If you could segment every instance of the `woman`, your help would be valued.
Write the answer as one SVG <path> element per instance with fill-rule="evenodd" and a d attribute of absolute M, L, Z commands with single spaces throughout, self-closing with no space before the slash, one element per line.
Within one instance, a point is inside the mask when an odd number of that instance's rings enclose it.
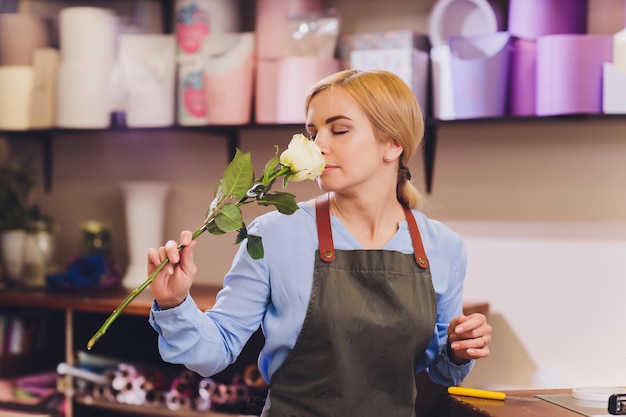
<path fill-rule="evenodd" d="M 323 154 L 327 164 L 317 182 L 324 193 L 314 200 L 298 204 L 300 209 L 288 216 L 273 212 L 261 216 L 249 225 L 249 232 L 263 237 L 265 257 L 254 261 L 242 246 L 238 252 L 213 309 L 201 313 L 188 293 L 196 270 L 190 231 L 181 233 L 180 243 L 186 247 L 178 254 L 176 241 L 149 251 L 149 272 L 167 256 L 172 263 L 151 284 L 156 301 L 150 319 L 159 336 L 159 350 L 166 361 L 182 364 L 204 376 L 216 374 L 234 361 L 253 332 L 261 325 L 266 339 L 257 363 L 270 388 L 263 416 L 414 416 L 415 372 L 428 369 L 431 379 L 442 385 L 457 385 L 469 372 L 475 359 L 488 356 L 491 328 L 482 314 L 462 315 L 462 293 L 467 254 L 460 236 L 417 210 L 421 196 L 410 182 L 408 161 L 415 154 L 424 131 L 423 116 L 409 86 L 390 72 L 346 70 L 327 77 L 311 89 L 306 99 L 307 131 Z"/>

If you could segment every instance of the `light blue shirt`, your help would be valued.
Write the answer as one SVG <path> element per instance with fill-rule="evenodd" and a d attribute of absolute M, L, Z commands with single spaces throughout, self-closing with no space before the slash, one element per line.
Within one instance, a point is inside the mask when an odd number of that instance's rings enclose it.
<path fill-rule="evenodd" d="M 258 360 L 259 369 L 267 382 L 293 348 L 300 333 L 311 295 L 315 258 L 318 242 L 314 207 L 300 202 L 300 209 L 291 215 L 284 215 L 274 211 L 258 217 L 249 225 L 248 233 L 262 237 L 265 254 L 261 260 L 251 259 L 242 243 L 224 280 L 224 287 L 218 294 L 214 307 L 204 312 L 199 310 L 190 294 L 180 306 L 161 311 L 155 302 L 150 313 L 150 323 L 159 335 L 158 347 L 164 361 L 181 364 L 203 376 L 213 376 L 235 361 L 248 339 L 261 325 L 266 339 Z M 472 368 L 473 362 L 458 366 L 451 362 L 446 352 L 447 330 L 450 320 L 462 313 L 462 297 L 467 258 L 465 247 L 460 236 L 439 222 L 428 218 L 421 212 L 413 210 L 430 264 L 433 282 L 437 297 L 437 323 L 427 350 L 419 362 L 416 371 L 427 369 L 432 380 L 446 386 L 459 384 Z M 333 215 L 331 221 L 335 248 L 339 250 L 356 250 L 364 248 Z M 396 233 L 384 249 L 413 254 L 413 247 L 407 223 L 402 220 Z"/>

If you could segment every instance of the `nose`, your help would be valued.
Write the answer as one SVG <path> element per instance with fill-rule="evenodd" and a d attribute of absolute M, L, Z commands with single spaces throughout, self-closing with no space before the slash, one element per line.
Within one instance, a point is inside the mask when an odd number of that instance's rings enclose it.
<path fill-rule="evenodd" d="M 318 147 L 322 153 L 322 154 L 326 154 L 328 149 L 328 142 L 325 134 L 321 131 L 316 134 L 314 142 Z"/>

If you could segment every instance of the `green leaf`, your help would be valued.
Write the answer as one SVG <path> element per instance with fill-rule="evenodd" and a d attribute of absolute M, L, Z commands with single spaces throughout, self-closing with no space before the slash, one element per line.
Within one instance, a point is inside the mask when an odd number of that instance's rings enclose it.
<path fill-rule="evenodd" d="M 277 167 L 280 163 L 280 160 L 278 154 L 278 148 L 276 145 L 276 152 L 273 158 L 269 160 L 266 164 L 264 168 L 263 179 L 262 183 L 267 184 L 270 179 L 271 175 L 275 172 Z"/>
<path fill-rule="evenodd" d="M 264 250 L 261 237 L 254 235 L 247 235 L 247 243 L 246 247 L 247 251 L 252 258 L 256 260 L 264 258 Z"/>
<path fill-rule="evenodd" d="M 234 204 L 225 204 L 220 210 L 215 219 L 215 223 L 217 227 L 221 230 L 225 232 L 231 232 L 239 229 L 243 225 L 242 218 L 242 214 L 240 209 L 238 205 Z"/>
<path fill-rule="evenodd" d="M 295 201 L 295 196 L 292 194 L 284 192 L 274 192 L 276 193 L 267 194 L 261 199 L 257 201 L 259 205 L 267 206 L 271 205 L 275 206 L 280 213 L 289 215 L 294 213 L 298 208 L 298 207 Z"/>
<path fill-rule="evenodd" d="M 218 235 L 225 234 L 225 232 L 218 227 L 215 222 L 214 220 L 206 225 L 206 230 L 210 233 L 214 235 Z"/>
<path fill-rule="evenodd" d="M 243 225 L 238 231 L 238 233 L 236 237 L 235 244 L 240 244 L 243 240 L 247 238 L 248 234 L 247 233 L 247 228 L 244 223 Z"/>
<path fill-rule="evenodd" d="M 224 172 L 224 176 L 220 184 L 219 189 L 225 196 L 229 196 L 236 200 L 243 198 L 248 190 L 254 184 L 254 172 L 250 153 L 242 153 L 238 148 L 233 159 Z"/>

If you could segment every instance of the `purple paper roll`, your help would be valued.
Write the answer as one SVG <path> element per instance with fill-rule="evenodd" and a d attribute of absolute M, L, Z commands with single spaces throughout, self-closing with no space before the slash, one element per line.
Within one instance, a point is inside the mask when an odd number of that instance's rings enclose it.
<path fill-rule="evenodd" d="M 508 29 L 511 36 L 529 39 L 536 39 L 541 36 L 556 34 L 573 34 L 586 32 L 588 0 L 510 0 L 509 8 Z"/>
<path fill-rule="evenodd" d="M 510 37 L 507 32 L 499 32 L 495 34 L 472 37 L 454 37 L 449 40 L 451 52 L 452 83 L 454 102 L 455 117 L 460 119 L 501 116 L 505 114 L 506 104 L 509 57 L 507 45 Z"/>
<path fill-rule="evenodd" d="M 577 114 L 586 113 L 602 113 L 602 82 L 603 62 L 612 62 L 612 37 L 607 35 L 551 35 L 537 39 L 537 115 Z"/>
<path fill-rule="evenodd" d="M 517 38 L 513 38 L 509 44 L 511 53 L 510 58 L 509 108 L 509 113 L 513 115 L 536 115 L 536 41 Z"/>

